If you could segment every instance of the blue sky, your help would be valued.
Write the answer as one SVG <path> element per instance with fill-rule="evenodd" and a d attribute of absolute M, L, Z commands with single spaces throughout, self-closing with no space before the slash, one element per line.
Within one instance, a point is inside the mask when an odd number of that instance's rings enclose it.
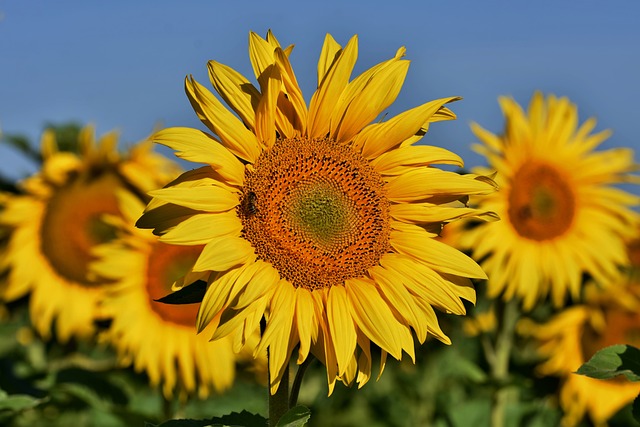
<path fill-rule="evenodd" d="M 603 147 L 628 146 L 640 151 L 640 132 L 636 129 L 640 116 L 640 2 L 629 0 L 610 3 L 591 1 L 415 1 L 328 1 L 308 3 L 297 1 L 224 2 L 218 1 L 70 1 L 0 0 L 0 127 L 4 132 L 24 134 L 38 141 L 44 122 L 94 122 L 99 133 L 119 128 L 123 145 L 145 138 L 156 125 L 201 127 L 183 92 L 183 78 L 189 73 L 207 85 L 206 60 L 215 59 L 252 77 L 247 48 L 249 30 L 264 35 L 270 27 L 283 45 L 296 44 L 291 60 L 307 101 L 315 88 L 317 57 L 327 31 L 344 45 L 353 34 L 359 34 L 360 46 L 356 73 L 392 56 L 399 46 L 407 46 L 407 58 L 412 61 L 403 90 L 389 113 L 394 114 L 435 98 L 457 95 L 465 98 L 451 106 L 459 120 L 433 125 L 423 142 L 446 147 L 462 155 L 469 167 L 483 162 L 469 147 L 475 141 L 468 124 L 474 120 L 495 133 L 501 131 L 502 119 L 496 98 L 507 94 L 526 105 L 535 90 L 567 96 L 578 104 L 581 121 L 593 115 L 599 119 L 597 130 L 611 128 L 615 134 Z M 0 145 L 0 173 L 16 178 L 32 171 L 34 166 Z"/>

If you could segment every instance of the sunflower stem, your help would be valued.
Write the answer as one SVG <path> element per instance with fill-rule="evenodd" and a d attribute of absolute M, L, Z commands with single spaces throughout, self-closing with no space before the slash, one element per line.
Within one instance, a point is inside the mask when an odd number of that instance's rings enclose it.
<path fill-rule="evenodd" d="M 303 378 L 305 373 L 307 369 L 312 363 L 316 359 L 310 354 L 305 360 L 299 367 L 296 373 L 291 389 L 289 400 L 289 407 L 292 408 L 296 406 Z"/>
<path fill-rule="evenodd" d="M 506 384 L 509 378 L 509 364 L 513 347 L 515 327 L 520 315 L 519 308 L 519 301 L 512 300 L 505 303 L 498 299 L 496 303 L 501 314 L 501 321 L 498 326 L 495 345 L 492 354 L 487 354 L 487 360 L 491 367 L 492 378 L 497 385 L 491 415 L 491 423 L 492 427 L 503 427 L 505 424 L 505 410 L 508 404 L 513 397 L 510 389 Z"/>
<path fill-rule="evenodd" d="M 163 416 L 165 420 L 169 420 L 174 418 L 173 401 L 172 399 L 169 399 L 163 395 L 162 396 L 162 406 Z"/>
<path fill-rule="evenodd" d="M 271 394 L 270 389 L 268 390 L 269 394 L 269 427 L 275 427 L 284 414 L 289 410 L 289 365 L 287 362 L 279 386 L 275 394 Z M 269 384 L 271 384 L 271 373 L 269 370 Z M 269 350 L 266 355 L 269 359 Z"/>

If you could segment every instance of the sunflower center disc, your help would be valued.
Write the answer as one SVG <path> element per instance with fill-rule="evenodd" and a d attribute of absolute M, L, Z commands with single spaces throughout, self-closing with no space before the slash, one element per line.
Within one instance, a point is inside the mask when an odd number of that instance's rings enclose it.
<path fill-rule="evenodd" d="M 508 213 L 511 224 L 521 236 L 537 241 L 550 240 L 565 233 L 571 226 L 575 212 L 575 202 L 573 193 L 566 180 L 553 166 L 534 162 L 525 165 L 514 174 L 509 199 L 509 206 Z"/>
<path fill-rule="evenodd" d="M 259 258 L 272 263 L 282 276 L 295 286 L 312 290 L 344 283 L 347 279 L 364 275 L 368 268 L 376 264 L 389 247 L 389 203 L 385 195 L 382 179 L 360 155 L 349 148 L 328 139 L 285 139 L 276 141 L 272 149 L 264 152 L 246 174 L 244 193 L 237 212 L 243 223 L 243 236 L 252 243 Z"/>
<path fill-rule="evenodd" d="M 88 265 L 92 261 L 91 248 L 97 244 L 109 241 L 115 237 L 115 229 L 103 221 L 104 214 L 118 214 L 119 211 L 114 189 L 122 186 L 122 181 L 114 174 L 107 173 L 91 179 L 79 177 L 57 191 L 48 203 L 41 227 L 41 250 L 51 266 L 59 275 L 73 282 L 88 286 L 99 284 L 88 279 Z"/>

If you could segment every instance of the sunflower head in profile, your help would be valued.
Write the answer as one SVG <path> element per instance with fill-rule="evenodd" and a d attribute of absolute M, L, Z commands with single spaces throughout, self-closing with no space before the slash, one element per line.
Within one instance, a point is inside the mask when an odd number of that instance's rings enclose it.
<path fill-rule="evenodd" d="M 456 117 L 445 105 L 459 98 L 454 97 L 428 102 L 382 122 L 375 120 L 397 97 L 409 66 L 402 47 L 395 56 L 350 79 L 359 48 L 355 35 L 344 48 L 327 34 L 318 63 L 318 86 L 307 107 L 289 60 L 292 47 L 282 48 L 270 31 L 265 39 L 250 33 L 249 52 L 258 87 L 233 69 L 214 61 L 209 61 L 209 78 L 219 97 L 227 103 L 232 112 L 217 97 L 189 76 L 186 80 L 186 93 L 196 113 L 211 133 L 189 128 L 171 128 L 158 132 L 153 139 L 176 150 L 179 157 L 207 165 L 186 173 L 163 189 L 150 193 L 154 197 L 137 223 L 141 228 L 153 228 L 162 242 L 181 245 L 204 245 L 192 271 L 212 273 L 196 319 L 199 331 L 212 324 L 212 340 L 231 335 L 238 347 L 266 322 L 255 355 L 269 349 L 270 390 L 274 394 L 295 348 L 300 364 L 312 353 L 326 365 L 330 394 L 337 378 L 347 384 L 367 382 L 371 374 L 371 344 L 382 349 L 382 368 L 388 354 L 399 360 L 404 352 L 414 358 L 413 330 L 421 343 L 429 334 L 446 343 L 450 341 L 439 328 L 434 308 L 459 315 L 466 311 L 461 299 L 476 301 L 470 278 L 485 278 L 483 270 L 471 259 L 436 239 L 443 222 L 477 213 L 456 201 L 477 194 L 494 192 L 494 184 L 489 178 L 473 175 L 463 176 L 432 167 L 439 164 L 463 165 L 460 157 L 442 148 L 417 144 L 432 122 Z"/>
<path fill-rule="evenodd" d="M 501 98 L 500 102 L 506 121 L 504 134 L 495 135 L 474 124 L 471 128 L 482 143 L 474 148 L 487 158 L 490 170 L 495 172 L 500 191 L 484 197 L 478 197 L 479 208 L 496 212 L 502 221 L 483 223 L 457 237 L 460 249 L 471 250 L 473 258 L 480 260 L 489 277 L 488 293 L 491 298 L 503 295 L 504 299 L 522 298 L 524 310 L 530 310 L 536 302 L 549 296 L 556 307 L 564 305 L 569 293 L 574 300 L 580 298 L 583 274 L 587 274 L 604 287 L 617 276 L 619 267 L 629 264 L 624 242 L 631 230 L 636 230 L 640 216 L 629 208 L 639 204 L 639 198 L 620 189 L 614 185 L 638 179 L 628 174 L 639 166 L 634 163 L 632 150 L 624 148 L 594 151 L 609 135 L 608 131 L 592 133 L 596 123 L 592 118 L 578 126 L 577 108 L 567 98 L 545 97 L 536 92 L 526 113 L 511 98 Z M 489 173 L 485 168 L 478 173 Z"/>
<path fill-rule="evenodd" d="M 97 303 L 102 294 L 104 280 L 91 274 L 88 267 L 93 258 L 90 252 L 93 245 L 113 239 L 114 228 L 101 219 L 104 214 L 118 215 L 118 207 L 115 195 L 116 189 L 126 189 L 142 196 L 149 190 L 162 186 L 178 172 L 175 163 L 151 152 L 152 143 L 147 141 L 136 146 L 125 156 L 116 151 L 117 137 L 116 133 L 108 133 L 95 142 L 93 127 L 87 126 L 80 131 L 78 138 L 78 154 L 67 151 L 59 151 L 53 130 L 44 131 L 41 146 L 43 162 L 40 171 L 21 183 L 21 194 L 15 195 L 5 194 L 3 198 L 4 207 L 0 212 L 0 227 L 10 230 L 1 267 L 7 274 L 0 296 L 4 300 L 11 301 L 30 293 L 30 310 L 33 326 L 44 337 L 49 339 L 55 322 L 56 338 L 64 342 L 73 336 L 83 338 L 94 334 L 94 320 L 99 314 Z"/>
<path fill-rule="evenodd" d="M 623 407 L 633 401 L 640 392 L 640 385 L 621 377 L 605 380 L 596 379 L 576 374 L 577 369 L 586 362 L 599 350 L 615 344 L 627 344 L 640 348 L 640 282 L 636 273 L 630 281 L 626 275 L 619 276 L 622 282 L 615 292 L 604 291 L 593 283 L 586 286 L 585 303 L 567 308 L 543 324 L 537 324 L 527 319 L 521 321 L 518 327 L 520 333 L 535 340 L 538 352 L 543 361 L 538 367 L 539 374 L 545 376 L 556 376 L 561 377 L 560 404 L 564 412 L 563 426 L 577 426 L 587 413 L 594 425 L 606 425 L 606 421 Z"/>
<path fill-rule="evenodd" d="M 196 393 L 200 398 L 205 398 L 213 391 L 219 393 L 230 387 L 233 383 L 237 358 L 230 337 L 210 342 L 208 333 L 197 335 L 194 327 L 198 308 L 196 304 L 178 305 L 164 304 L 156 300 L 170 293 L 175 282 L 180 280 L 192 268 L 203 246 L 180 246 L 159 242 L 158 237 L 145 230 L 136 229 L 133 225 L 144 209 L 144 203 L 131 192 L 122 191 L 117 195 L 122 216 L 108 216 L 105 220 L 116 229 L 117 238 L 94 247 L 92 253 L 97 257 L 90 267 L 97 276 L 113 281 L 106 289 L 101 306 L 111 319 L 110 327 L 100 335 L 100 340 L 113 346 L 117 351 L 121 364 L 125 366 L 133 365 L 135 371 L 145 371 L 153 387 L 161 384 L 163 394 L 168 400 L 176 394 L 183 400 Z M 202 278 L 197 275 L 188 280 L 195 280 Z"/>

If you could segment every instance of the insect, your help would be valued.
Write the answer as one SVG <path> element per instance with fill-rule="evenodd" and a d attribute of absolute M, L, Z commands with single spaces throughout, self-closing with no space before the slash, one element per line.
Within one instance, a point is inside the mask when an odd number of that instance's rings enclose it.
<path fill-rule="evenodd" d="M 256 214 L 257 212 L 256 201 L 257 203 L 257 197 L 255 193 L 251 191 L 250 191 L 244 199 L 243 202 L 243 210 L 246 216 L 252 216 Z"/>

